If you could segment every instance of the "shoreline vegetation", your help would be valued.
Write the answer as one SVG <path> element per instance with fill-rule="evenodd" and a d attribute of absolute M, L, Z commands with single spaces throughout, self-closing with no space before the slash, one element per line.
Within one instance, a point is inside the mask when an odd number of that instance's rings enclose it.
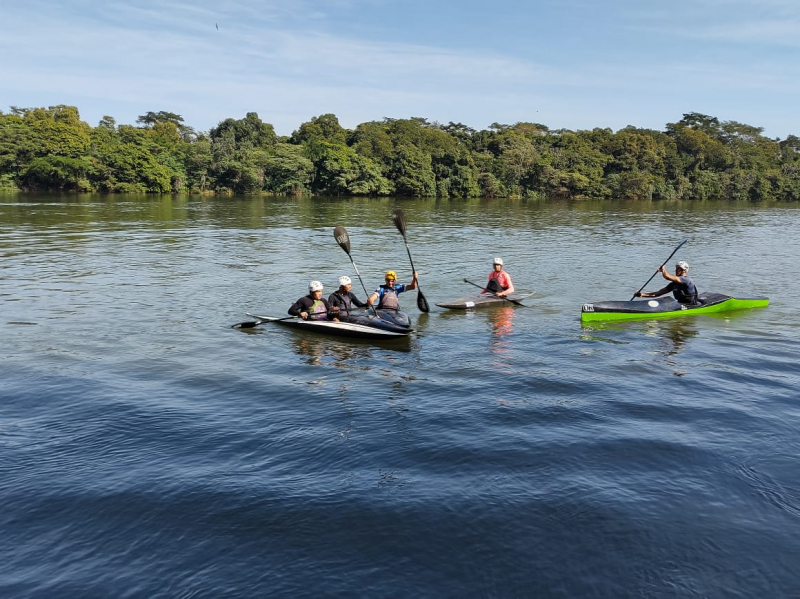
<path fill-rule="evenodd" d="M 335 114 L 324 114 L 303 123 L 289 136 L 280 136 L 253 111 L 241 119 L 228 118 L 206 133 L 187 126 L 180 115 L 163 111 L 139 116 L 136 126 L 118 125 L 112 117 L 104 116 L 95 128 L 81 120 L 77 107 L 62 105 L 45 108 L 10 108 L 10 113 L 0 112 L 0 191 L 58 191 L 71 192 L 229 194 L 521 198 L 583 198 L 800 201 L 800 138 L 792 134 L 783 140 L 764 137 L 762 128 L 692 112 L 660 131 L 629 126 L 622 129 L 552 130 L 540 123 L 494 124 L 480 132 L 459 123 L 440 124 L 423 118 L 391 119 L 363 123 L 351 130 L 341 127 Z"/>

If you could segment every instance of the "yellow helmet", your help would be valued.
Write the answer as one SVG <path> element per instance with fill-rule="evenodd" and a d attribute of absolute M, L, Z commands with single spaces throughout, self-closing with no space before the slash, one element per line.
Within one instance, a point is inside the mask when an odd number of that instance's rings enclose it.
<path fill-rule="evenodd" d="M 395 271 L 391 270 L 387 270 L 385 274 L 385 279 L 390 279 L 397 280 L 397 276 Z"/>

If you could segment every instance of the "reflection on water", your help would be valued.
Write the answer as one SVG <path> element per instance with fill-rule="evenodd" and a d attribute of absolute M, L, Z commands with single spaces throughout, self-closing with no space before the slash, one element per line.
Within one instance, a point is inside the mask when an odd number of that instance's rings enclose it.
<path fill-rule="evenodd" d="M 675 376 L 681 377 L 686 374 L 685 369 L 673 359 L 687 348 L 688 342 L 697 336 L 700 330 L 696 319 L 686 319 L 646 321 L 645 332 L 658 337 L 659 343 L 655 353 L 661 356 L 665 363 L 672 371 Z"/>
<path fill-rule="evenodd" d="M 659 345 L 658 353 L 666 357 L 674 356 L 684 350 L 689 340 L 697 336 L 699 332 L 697 321 L 694 319 L 676 319 L 674 320 L 663 320 L 647 321 L 645 330 L 648 334 L 657 335 L 661 341 Z"/>
<path fill-rule="evenodd" d="M 345 369 L 354 369 L 359 360 L 372 360 L 374 351 L 410 352 L 413 348 L 408 338 L 391 339 L 391 341 L 336 338 L 306 333 L 297 333 L 291 336 L 291 343 L 294 350 L 297 354 L 304 357 L 307 364 L 318 366 L 324 364 Z M 391 355 L 386 355 L 384 359 L 391 361 Z"/>
<path fill-rule="evenodd" d="M 515 310 L 513 307 L 500 307 L 500 308 L 488 310 L 489 319 L 492 327 L 492 334 L 490 340 L 490 351 L 495 354 L 504 353 L 510 351 L 510 336 L 513 331 L 513 321 Z"/>

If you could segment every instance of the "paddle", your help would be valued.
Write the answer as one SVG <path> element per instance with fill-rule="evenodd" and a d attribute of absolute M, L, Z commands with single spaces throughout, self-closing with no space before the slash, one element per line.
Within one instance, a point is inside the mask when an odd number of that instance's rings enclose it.
<path fill-rule="evenodd" d="M 499 296 L 493 292 L 487 291 L 489 293 L 494 297 L 508 301 L 516 305 L 525 306 L 524 304 L 519 301 L 512 299 L 507 296 Z M 474 283 L 464 278 L 463 281 L 481 289 L 484 289 L 484 287 L 480 285 Z"/>
<path fill-rule="evenodd" d="M 273 322 L 282 321 L 300 318 L 299 316 L 289 316 L 281 318 L 278 319 L 266 320 L 248 321 L 231 325 L 231 328 L 240 329 L 244 329 L 253 328 L 262 324 Z M 248 313 L 249 316 L 253 316 L 255 319 L 259 317 L 252 315 Z"/>
<path fill-rule="evenodd" d="M 403 237 L 408 254 L 413 274 L 416 273 L 411 256 L 405 233 L 406 229 L 406 224 L 404 214 L 401 209 L 396 209 L 393 213 L 393 220 L 396 227 Z M 429 313 L 430 309 L 427 301 L 419 287 L 419 283 L 417 281 L 417 289 L 418 293 L 417 298 L 417 305 L 420 311 L 424 313 Z"/>
<path fill-rule="evenodd" d="M 654 277 L 658 273 L 661 268 L 666 265 L 675 253 L 689 240 L 685 238 L 685 240 L 681 242 L 669 256 L 656 271 L 647 281 L 633 296 L 630 301 L 632 301 L 636 298 L 636 294 L 641 292 Z"/>
<path fill-rule="evenodd" d="M 340 225 L 335 228 L 333 233 L 336 240 L 340 247 L 345 251 L 348 256 L 365 293 L 367 300 L 369 299 L 370 295 L 367 291 L 359 272 L 350 253 L 350 239 L 345 227 Z M 372 306 L 370 306 L 375 314 L 377 317 L 377 310 Z"/>

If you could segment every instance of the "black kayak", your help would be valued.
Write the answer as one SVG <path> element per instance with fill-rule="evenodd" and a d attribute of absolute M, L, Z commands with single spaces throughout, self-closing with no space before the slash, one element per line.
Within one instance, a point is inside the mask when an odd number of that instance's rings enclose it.
<path fill-rule="evenodd" d="M 401 310 L 387 309 L 384 308 L 375 310 L 369 309 L 354 309 L 345 317 L 347 322 L 363 324 L 367 326 L 373 326 L 390 330 L 408 330 L 411 326 L 410 318 L 407 313 Z"/>
<path fill-rule="evenodd" d="M 485 294 L 483 295 L 473 295 L 454 299 L 443 302 L 436 303 L 435 305 L 446 309 L 463 310 L 478 308 L 482 308 L 506 306 L 523 305 L 518 302 L 532 294 L 523 294 L 525 295 L 513 294 L 509 295 L 508 298 L 500 297 L 493 295 Z"/>
<path fill-rule="evenodd" d="M 272 323 L 289 328 L 336 336 L 363 339 L 385 339 L 407 338 L 414 330 L 409 326 L 403 326 L 397 322 L 409 321 L 407 314 L 397 311 L 388 311 L 393 314 L 383 314 L 383 310 L 379 310 L 377 315 L 365 312 L 353 313 L 346 319 L 339 322 L 324 320 L 303 320 L 299 318 L 286 320 L 281 318 L 248 314 L 260 323 Z"/>

